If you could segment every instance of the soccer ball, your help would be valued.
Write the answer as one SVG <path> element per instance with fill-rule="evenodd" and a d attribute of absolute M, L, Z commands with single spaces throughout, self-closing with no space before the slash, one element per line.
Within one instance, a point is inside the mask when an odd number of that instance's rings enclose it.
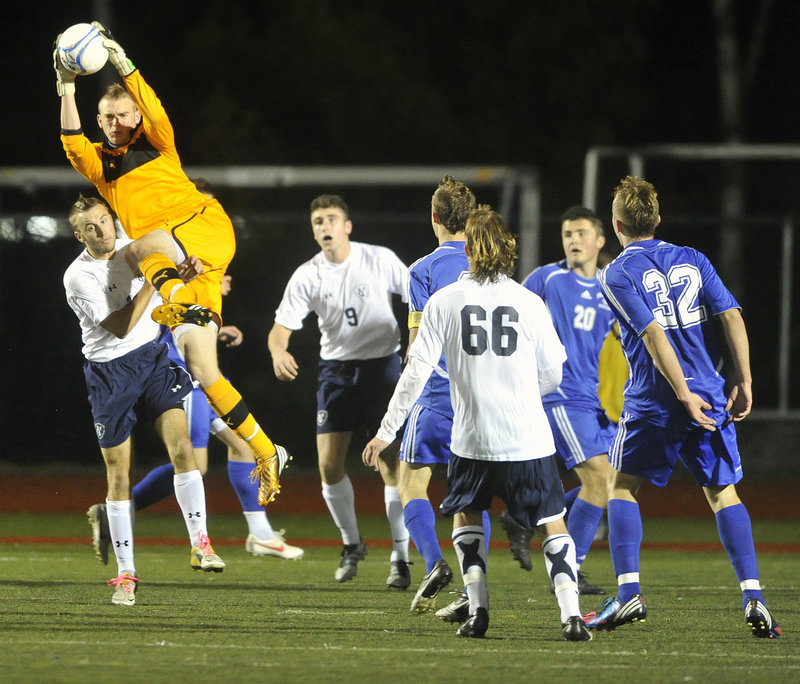
<path fill-rule="evenodd" d="M 108 51 L 103 45 L 103 37 L 97 28 L 87 23 L 79 23 L 70 27 L 63 32 L 59 38 L 57 46 L 59 59 L 65 68 L 78 75 L 86 75 L 95 73 L 103 67 L 108 59 Z"/>

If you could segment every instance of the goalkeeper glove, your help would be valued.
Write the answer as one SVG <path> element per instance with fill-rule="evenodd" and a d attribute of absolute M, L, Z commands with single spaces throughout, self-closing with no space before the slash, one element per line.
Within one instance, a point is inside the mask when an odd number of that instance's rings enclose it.
<path fill-rule="evenodd" d="M 122 77 L 132 74 L 136 69 L 131 60 L 127 58 L 124 50 L 113 38 L 110 33 L 100 22 L 94 21 L 92 24 L 104 38 L 103 43 L 109 54 L 109 60 Z"/>
<path fill-rule="evenodd" d="M 56 75 L 56 87 L 59 97 L 69 94 L 75 94 L 75 82 L 76 74 L 68 70 L 63 64 L 59 56 L 58 45 L 59 35 L 54 43 L 53 58 L 53 64 Z"/>

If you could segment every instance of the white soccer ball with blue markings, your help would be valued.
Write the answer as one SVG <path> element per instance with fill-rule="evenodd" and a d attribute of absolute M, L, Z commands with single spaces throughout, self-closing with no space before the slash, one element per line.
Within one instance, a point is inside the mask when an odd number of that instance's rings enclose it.
<path fill-rule="evenodd" d="M 57 46 L 59 59 L 66 69 L 78 75 L 86 75 L 98 72 L 106 63 L 108 59 L 108 51 L 103 45 L 104 38 L 99 32 L 97 28 L 87 23 L 79 23 L 68 28 L 59 37 Z"/>

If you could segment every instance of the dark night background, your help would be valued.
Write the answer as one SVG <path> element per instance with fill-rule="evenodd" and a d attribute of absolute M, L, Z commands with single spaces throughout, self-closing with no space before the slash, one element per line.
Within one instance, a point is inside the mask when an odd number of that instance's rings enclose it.
<path fill-rule="evenodd" d="M 111 3 L 106 23 L 163 102 L 175 127 L 179 152 L 186 166 L 241 165 L 523 165 L 537 168 L 542 186 L 543 261 L 559 258 L 558 214 L 581 199 L 584 155 L 591 146 L 722 142 L 799 143 L 800 63 L 796 50 L 800 4 L 792 0 L 767 1 L 768 16 L 751 77 L 747 77 L 738 132 L 724 125 L 712 1 L 628 0 L 549 0 L 421 3 L 314 0 L 245 3 L 225 2 Z M 69 237 L 41 243 L 26 237 L 16 242 L 0 240 L 3 401 L 1 462 L 97 462 L 98 454 L 82 380 L 79 328 L 64 299 L 60 276 L 79 248 Z M 237 220 L 239 251 L 232 267 L 235 291 L 226 304 L 226 319 L 246 333 L 243 347 L 221 351 L 221 364 L 270 435 L 294 449 L 302 466 L 314 467 L 313 422 L 317 336 L 313 319 L 293 340 L 293 349 L 304 370 L 303 380 L 288 386 L 275 380 L 266 352 L 266 336 L 285 283 L 294 268 L 316 251 L 305 217 L 308 201 L 322 189 L 250 192 L 220 187 L 220 200 Z M 50 55 L 55 36 L 71 24 L 96 18 L 104 3 L 14 3 L 0 9 L 3 43 L 1 166 L 67 166 L 58 136 L 59 107 Z M 744 236 L 748 275 L 738 293 L 752 337 L 757 403 L 774 403 L 775 271 L 780 243 L 775 229 L 763 229 Z M 661 165 L 647 175 L 660 190 L 665 239 L 696 245 L 713 258 L 725 234 L 690 217 L 718 212 L 719 194 L 713 167 Z M 408 264 L 434 247 L 426 215 L 432 187 L 388 200 L 370 191 L 337 188 L 350 200 L 356 239 L 391 245 Z M 783 162 L 747 167 L 745 211 L 754 216 L 796 215 L 800 164 Z M 77 183 L 75 187 L 0 192 L 0 215 L 64 215 L 79 190 L 92 190 Z M 744 72 L 762 1 L 729 1 Z M 101 87 L 117 75 L 109 65 L 99 75 L 78 79 L 78 100 L 86 132 L 95 137 L 94 111 Z M 140 462 L 164 460 L 145 433 Z M 603 204 L 626 167 L 620 164 L 601 195 Z M 404 203 L 393 220 L 380 214 L 389 201 Z M 670 234 L 670 215 L 684 225 Z"/>

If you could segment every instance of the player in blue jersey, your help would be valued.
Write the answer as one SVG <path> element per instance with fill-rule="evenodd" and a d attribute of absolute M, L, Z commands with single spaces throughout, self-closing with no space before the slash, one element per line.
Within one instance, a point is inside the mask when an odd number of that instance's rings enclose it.
<path fill-rule="evenodd" d="M 598 396 L 598 365 L 601 348 L 615 320 L 596 278 L 598 257 L 605 243 L 602 223 L 592 210 L 574 205 L 561 216 L 561 235 L 565 259 L 536 268 L 522 284 L 543 298 L 552 317 L 555 328 L 567 351 L 562 382 L 556 390 L 543 397 L 543 402 L 555 440 L 557 452 L 568 470 L 573 470 L 582 485 L 565 495 L 569 511 L 567 527 L 575 543 L 578 568 L 583 562 L 594 538 L 607 503 L 609 474 L 608 451 L 614 432 L 613 427 L 601 406 Z M 514 545 L 516 521 L 510 520 L 507 510 L 500 519 L 509 533 L 515 555 L 525 569 L 531 569 L 527 542 L 523 545 Z M 579 572 L 579 587 L 581 594 L 605 594 L 604 590 L 589 583 L 584 573 Z"/>
<path fill-rule="evenodd" d="M 639 556 L 642 537 L 641 512 L 635 495 L 644 480 L 665 487 L 678 458 L 701 486 L 716 518 L 720 539 L 727 552 L 741 588 L 746 622 L 755 637 L 778 638 L 782 631 L 766 607 L 762 595 L 749 515 L 734 486 L 743 476 L 734 425 L 751 411 L 752 395 L 748 337 L 739 306 L 706 257 L 692 248 L 677 246 L 654 238 L 660 219 L 656 189 L 648 182 L 628 175 L 614 191 L 611 222 L 624 251 L 600 274 L 602 288 L 620 324 L 623 346 L 630 368 L 630 379 L 625 389 L 623 412 L 610 454 L 615 473 L 608 509 L 610 548 L 618 583 L 618 596 L 608 598 L 586 625 L 595 630 L 610 630 L 620 625 L 644 620 L 648 612 L 639 587 Z M 722 366 L 722 350 L 713 319 L 718 319 L 731 356 L 728 393 L 719 370 Z"/>
<path fill-rule="evenodd" d="M 426 572 L 411 603 L 411 613 L 421 614 L 431 610 L 440 591 L 450 583 L 454 574 L 443 557 L 435 529 L 435 513 L 428 496 L 428 488 L 435 466 L 448 464 L 450 455 L 450 440 L 453 416 L 446 366 L 443 356 L 436 370 L 431 373 L 421 395 L 411 410 L 401 444 L 398 477 L 398 488 L 402 503 L 405 524 L 416 547 L 426 564 Z M 439 245 L 433 252 L 415 262 L 409 269 L 409 350 L 418 332 L 424 306 L 434 292 L 456 281 L 463 272 L 468 270 L 468 261 L 464 249 L 466 220 L 476 207 L 475 197 L 465 184 L 448 175 L 441 180 L 431 199 L 431 225 Z M 463 609 L 468 611 L 468 602 L 462 599 Z"/>

